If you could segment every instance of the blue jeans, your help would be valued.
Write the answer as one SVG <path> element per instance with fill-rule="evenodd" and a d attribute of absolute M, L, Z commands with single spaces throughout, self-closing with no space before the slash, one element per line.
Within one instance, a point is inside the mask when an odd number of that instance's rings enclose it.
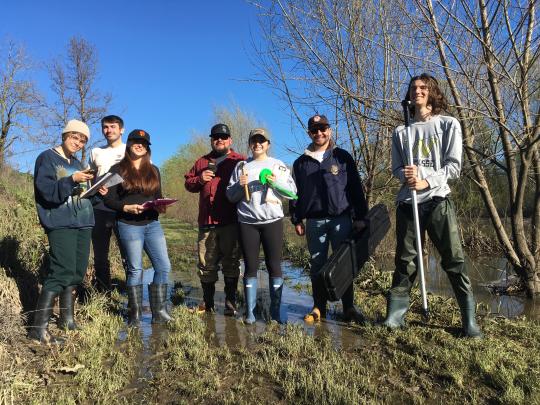
<path fill-rule="evenodd" d="M 311 257 L 310 262 L 311 266 L 310 271 L 313 293 L 314 305 L 321 310 L 325 310 L 327 298 L 325 290 L 319 273 L 321 269 L 328 260 L 328 255 L 330 244 L 333 251 L 337 250 L 342 242 L 349 237 L 352 229 L 352 221 L 349 213 L 334 217 L 330 217 L 319 219 L 307 219 L 306 224 L 306 236 L 308 248 Z M 352 284 L 342 297 L 342 301 L 344 309 L 352 308 L 354 295 L 353 288 Z"/>
<path fill-rule="evenodd" d="M 170 261 L 168 255 L 165 237 L 159 221 L 157 220 L 141 226 L 127 224 L 120 221 L 117 222 L 119 237 L 122 248 L 126 256 L 127 272 L 127 287 L 143 284 L 143 275 L 142 252 L 145 251 L 150 259 L 154 269 L 154 273 L 153 284 L 168 284 L 168 275 L 171 269 Z"/>
<path fill-rule="evenodd" d="M 335 217 L 329 217 L 321 219 L 307 219 L 306 224 L 306 234 L 308 249 L 310 253 L 311 257 L 310 261 L 311 265 L 310 273 L 312 276 L 318 273 L 328 259 L 329 246 L 331 245 L 334 252 L 346 238 L 350 235 L 352 228 L 352 220 L 348 214 Z"/>

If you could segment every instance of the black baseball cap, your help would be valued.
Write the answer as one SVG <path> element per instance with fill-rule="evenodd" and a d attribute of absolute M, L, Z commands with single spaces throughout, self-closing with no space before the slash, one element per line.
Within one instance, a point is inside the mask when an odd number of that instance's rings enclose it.
<path fill-rule="evenodd" d="M 211 137 L 217 135 L 226 135 L 230 137 L 231 135 L 229 128 L 226 124 L 220 123 L 215 125 L 211 128 L 210 138 Z"/>
<path fill-rule="evenodd" d="M 324 115 L 317 115 L 319 114 L 312 116 L 308 121 L 308 130 L 312 130 L 316 128 L 326 127 L 330 126 L 329 122 L 326 116 Z"/>
<path fill-rule="evenodd" d="M 150 138 L 150 134 L 144 130 L 140 129 L 136 129 L 132 131 L 131 131 L 128 136 L 127 141 L 142 140 L 146 141 L 149 145 L 151 145 Z"/>

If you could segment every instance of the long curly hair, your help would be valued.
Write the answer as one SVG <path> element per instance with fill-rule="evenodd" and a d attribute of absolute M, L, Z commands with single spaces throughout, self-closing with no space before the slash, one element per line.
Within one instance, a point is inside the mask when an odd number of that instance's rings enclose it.
<path fill-rule="evenodd" d="M 122 187 L 127 193 L 141 193 L 144 195 L 151 196 L 156 194 L 160 188 L 160 179 L 157 171 L 151 162 L 151 151 L 150 146 L 146 143 L 147 154 L 142 157 L 139 169 L 137 170 L 133 164 L 133 157 L 130 149 L 131 143 L 127 143 L 125 157 L 119 162 L 120 174 L 124 180 Z"/>
<path fill-rule="evenodd" d="M 439 86 L 438 82 L 432 75 L 425 73 L 420 74 L 420 75 L 412 77 L 407 88 L 407 92 L 405 98 L 406 101 L 410 101 L 410 90 L 411 86 L 414 81 L 419 80 L 423 81 L 428 87 L 429 92 L 428 97 L 428 105 L 430 105 L 432 109 L 432 114 L 436 115 L 448 109 L 448 103 L 444 94 L 441 90 Z M 411 102 L 410 109 L 411 115 L 414 116 L 415 112 L 415 107 Z"/>

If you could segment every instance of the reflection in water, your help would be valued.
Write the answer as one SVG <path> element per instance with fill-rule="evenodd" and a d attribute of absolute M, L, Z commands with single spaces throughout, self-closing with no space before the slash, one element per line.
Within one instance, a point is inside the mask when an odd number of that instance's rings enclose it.
<path fill-rule="evenodd" d="M 523 315 L 530 319 L 540 320 L 540 302 L 528 299 L 525 297 L 519 296 L 493 295 L 487 285 L 498 285 L 502 286 L 507 284 L 509 279 L 514 277 L 511 273 L 511 269 L 504 258 L 483 257 L 471 259 L 467 257 L 466 259 L 469 271 L 469 275 L 478 303 L 483 304 L 489 314 L 502 316 L 511 318 Z M 433 254 L 428 257 L 428 264 L 426 272 L 426 283 L 428 291 L 440 295 L 450 297 L 455 297 L 452 291 L 446 275 L 440 266 L 439 259 Z"/>
<path fill-rule="evenodd" d="M 356 326 L 347 325 L 337 320 L 342 311 L 340 303 L 329 303 L 328 320 L 316 325 L 306 325 L 303 320 L 304 315 L 311 310 L 313 302 L 311 297 L 305 290 L 305 286 L 309 285 L 310 281 L 309 276 L 300 269 L 285 261 L 282 266 L 283 274 L 286 281 L 283 288 L 281 311 L 281 319 L 291 323 L 303 325 L 309 335 L 317 336 L 330 335 L 335 347 L 354 348 L 358 343 L 357 335 L 353 332 Z M 207 327 L 206 339 L 210 342 L 217 345 L 227 345 L 231 347 L 248 347 L 253 344 L 254 338 L 264 332 L 267 327 L 266 322 L 269 318 L 269 307 L 270 301 L 268 287 L 268 272 L 260 270 L 258 275 L 257 307 L 256 311 L 257 321 L 254 325 L 245 325 L 242 321 L 243 305 L 239 305 L 239 313 L 237 318 L 223 316 L 223 312 L 225 297 L 223 293 L 223 283 L 221 279 L 216 285 L 215 301 L 217 313 L 202 315 Z M 174 274 L 182 284 L 187 296 L 183 304 L 192 307 L 196 306 L 202 298 L 202 292 L 199 286 L 199 279 L 195 272 L 188 273 L 184 272 Z M 239 294 L 243 297 L 241 282 L 239 284 Z"/>
<path fill-rule="evenodd" d="M 355 332 L 356 327 L 338 321 L 342 310 L 340 303 L 329 303 L 328 319 L 316 325 L 306 325 L 303 321 L 304 315 L 311 310 L 313 300 L 304 288 L 310 284 L 309 276 L 300 269 L 293 266 L 285 261 L 282 267 L 286 282 L 283 288 L 281 311 L 281 318 L 289 323 L 301 324 L 309 335 L 317 337 L 330 336 L 335 347 L 353 351 L 361 344 Z M 242 321 L 243 305 L 239 304 L 239 314 L 237 318 L 223 316 L 224 301 L 223 284 L 221 280 L 217 282 L 215 300 L 217 313 L 200 315 L 206 324 L 205 337 L 209 343 L 218 346 L 226 345 L 232 348 L 252 346 L 255 338 L 266 330 L 269 313 L 268 272 L 258 271 L 258 297 L 257 322 L 253 325 L 245 325 Z M 511 317 L 524 315 L 532 319 L 540 320 L 540 303 L 523 297 L 492 295 L 486 285 L 500 285 L 506 282 L 508 271 L 505 260 L 498 258 L 476 259 L 472 261 L 468 259 L 469 273 L 477 301 L 482 304 L 488 313 Z M 166 327 L 151 324 L 151 313 L 148 304 L 148 290 L 144 287 L 143 308 L 143 318 L 141 323 L 140 332 L 144 347 L 142 357 L 150 358 L 159 348 L 166 336 Z M 450 297 L 454 296 L 445 273 L 441 269 L 437 258 L 431 255 L 426 268 L 427 292 Z M 195 308 L 202 298 L 198 275 L 194 272 L 173 273 L 174 280 L 182 283 L 185 296 L 184 305 Z M 144 274 L 144 285 L 151 283 L 153 276 L 153 270 L 146 270 Z M 393 264 L 391 259 L 386 262 L 380 262 L 379 266 L 393 271 Z M 242 284 L 240 280 L 239 291 L 242 298 Z M 149 371 L 149 367 L 141 371 L 142 375 Z"/>

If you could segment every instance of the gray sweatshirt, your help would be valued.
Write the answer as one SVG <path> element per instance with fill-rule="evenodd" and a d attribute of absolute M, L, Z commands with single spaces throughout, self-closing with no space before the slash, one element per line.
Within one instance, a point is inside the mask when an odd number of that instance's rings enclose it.
<path fill-rule="evenodd" d="M 239 184 L 239 177 L 242 173 L 241 166 L 243 162 L 239 162 L 236 166 L 231 176 L 226 194 L 230 201 L 237 204 L 238 221 L 243 223 L 254 224 L 258 224 L 271 223 L 284 217 L 281 198 L 289 198 L 281 194 L 267 184 L 264 185 L 259 182 L 259 175 L 262 169 L 267 168 L 271 170 L 276 179 L 276 184 L 282 188 L 296 193 L 296 186 L 289 170 L 283 162 L 271 157 L 261 160 L 254 160 L 250 157 L 245 164 L 243 170 L 248 176 L 248 186 L 250 197 L 249 203 L 245 198 L 245 194 L 244 187 Z"/>
<path fill-rule="evenodd" d="M 459 178 L 461 168 L 462 150 L 462 137 L 460 124 L 455 118 L 441 115 L 437 115 L 425 122 L 411 122 L 411 138 L 413 142 L 413 157 L 414 163 L 418 168 L 419 177 L 429 182 L 429 187 L 417 193 L 419 203 L 427 201 L 436 196 L 444 197 L 450 193 L 450 188 L 447 180 Z M 411 191 L 405 183 L 404 166 L 408 165 L 408 146 L 405 126 L 401 125 L 395 129 L 392 140 L 392 169 L 394 177 L 398 178 L 402 185 L 397 195 L 396 201 L 411 203 Z"/>

